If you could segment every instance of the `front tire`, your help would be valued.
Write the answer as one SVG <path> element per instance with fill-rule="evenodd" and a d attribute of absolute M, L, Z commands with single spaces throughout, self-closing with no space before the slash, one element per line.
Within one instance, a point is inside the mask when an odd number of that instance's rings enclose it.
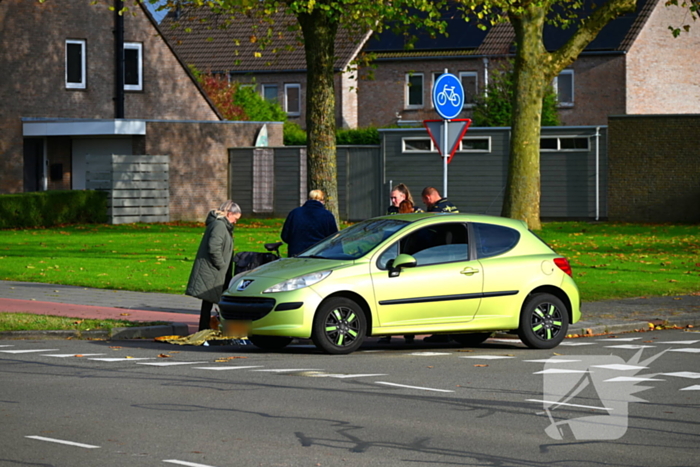
<path fill-rule="evenodd" d="M 314 318 L 312 339 L 317 348 L 329 354 L 348 354 L 358 349 L 362 344 L 365 338 L 367 330 L 366 318 L 360 305 L 351 299 L 336 297 L 328 300 L 321 304 Z"/>
<path fill-rule="evenodd" d="M 258 335 L 253 335 L 248 338 L 253 344 L 261 349 L 268 350 L 280 350 L 284 348 L 292 342 L 293 338 L 291 337 L 270 336 Z"/>
<path fill-rule="evenodd" d="M 533 295 L 526 300 L 521 313 L 518 334 L 522 342 L 530 348 L 539 349 L 550 349 L 559 345 L 565 337 L 568 330 L 569 312 L 561 300 L 553 295 L 543 293 Z"/>

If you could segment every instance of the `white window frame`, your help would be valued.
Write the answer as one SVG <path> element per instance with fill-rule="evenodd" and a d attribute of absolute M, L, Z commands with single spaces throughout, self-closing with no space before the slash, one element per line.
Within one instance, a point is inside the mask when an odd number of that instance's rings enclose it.
<path fill-rule="evenodd" d="M 124 81 L 124 91 L 143 91 L 143 44 L 134 42 L 124 42 L 124 51 L 129 50 L 136 50 L 137 54 L 138 82 L 135 84 L 128 84 Z M 126 75 L 126 68 L 124 71 Z"/>
<path fill-rule="evenodd" d="M 401 141 L 402 141 L 402 153 L 416 153 L 437 152 L 437 148 L 436 148 L 432 139 L 433 138 L 427 137 L 403 137 Z M 407 148 L 406 141 L 415 141 L 417 140 L 425 140 L 429 141 L 430 145 L 430 150 L 428 151 L 424 150 L 412 149 Z"/>
<path fill-rule="evenodd" d="M 492 153 L 492 140 L 490 136 L 484 136 L 482 137 L 463 137 L 456 152 L 465 153 Z M 488 148 L 486 150 L 478 149 L 463 149 L 463 142 L 466 140 L 486 140 Z"/>
<path fill-rule="evenodd" d="M 564 136 L 541 136 L 541 140 L 547 139 L 550 140 L 557 140 L 557 148 L 544 148 L 540 147 L 540 152 L 590 152 L 591 146 L 590 137 L 585 135 L 568 135 Z M 562 148 L 561 141 L 567 139 L 585 139 L 587 143 L 586 148 Z"/>
<path fill-rule="evenodd" d="M 68 39 L 65 42 L 65 46 L 64 50 L 65 56 L 64 76 L 65 86 L 68 89 L 86 89 L 86 84 L 87 80 L 86 73 L 86 40 Z M 68 82 L 68 44 L 73 45 L 81 45 L 81 82 Z"/>
<path fill-rule="evenodd" d="M 460 83 L 463 83 L 463 77 L 473 77 L 475 83 L 474 96 L 478 95 L 479 84 L 478 79 L 478 72 L 474 71 L 468 71 L 464 72 L 459 72 L 459 77 Z M 475 107 L 475 102 L 467 102 L 467 91 L 468 90 L 464 89 L 465 99 L 464 98 L 463 108 L 471 108 Z"/>
<path fill-rule="evenodd" d="M 423 73 L 405 73 L 405 83 L 404 87 L 405 91 L 405 109 L 420 109 L 424 108 L 425 94 L 425 81 Z M 410 80 L 415 77 L 419 77 L 421 80 L 421 99 L 420 104 L 410 104 L 409 98 L 411 85 Z"/>
<path fill-rule="evenodd" d="M 553 84 L 554 90 L 557 96 L 558 106 L 561 107 L 574 107 L 575 84 L 574 75 L 574 70 L 570 69 L 565 69 L 555 78 Z M 571 87 L 571 102 L 563 101 L 559 100 L 559 78 L 565 76 L 570 77 Z"/>
<path fill-rule="evenodd" d="M 263 100 L 267 100 L 266 97 L 266 90 L 272 88 L 276 89 L 275 90 L 275 97 L 274 102 L 279 103 L 279 86 L 276 84 L 269 83 L 271 84 L 262 84 L 261 87 L 261 96 Z"/>
<path fill-rule="evenodd" d="M 302 97 L 301 90 L 301 85 L 298 83 L 288 83 L 284 85 L 284 104 L 285 112 L 290 116 L 301 116 Z M 298 110 L 289 110 L 289 90 L 294 88 L 298 90 Z"/>

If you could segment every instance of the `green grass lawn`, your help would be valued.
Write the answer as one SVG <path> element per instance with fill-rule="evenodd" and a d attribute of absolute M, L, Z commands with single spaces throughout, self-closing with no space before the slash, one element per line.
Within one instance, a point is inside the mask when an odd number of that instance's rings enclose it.
<path fill-rule="evenodd" d="M 151 323 L 120 320 L 84 319 L 47 315 L 40 315 L 28 313 L 10 313 L 4 312 L 0 314 L 0 332 L 13 331 L 60 330 L 88 331 L 93 330 L 110 330 L 114 328 L 123 327 L 146 326 L 164 324 L 163 322 L 155 322 Z"/>
<path fill-rule="evenodd" d="M 0 230 L 0 280 L 40 282 L 100 288 L 180 294 L 184 292 L 194 257 L 204 230 L 203 224 L 189 223 L 168 224 L 84 225 L 32 230 Z M 700 244 L 697 225 L 650 225 L 576 222 L 546 223 L 537 234 L 561 254 L 569 258 L 584 301 L 631 297 L 700 293 Z M 264 251 L 263 244 L 278 241 L 283 219 L 260 220 L 243 218 L 235 228 L 235 251 Z"/>

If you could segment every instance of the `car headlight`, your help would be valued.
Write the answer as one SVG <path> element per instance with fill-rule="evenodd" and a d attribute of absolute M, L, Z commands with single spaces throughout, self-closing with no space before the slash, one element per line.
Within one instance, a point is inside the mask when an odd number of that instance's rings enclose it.
<path fill-rule="evenodd" d="M 263 293 L 269 293 L 291 291 L 310 286 L 326 278 L 332 271 L 322 271 L 301 276 L 284 281 L 266 289 Z"/>

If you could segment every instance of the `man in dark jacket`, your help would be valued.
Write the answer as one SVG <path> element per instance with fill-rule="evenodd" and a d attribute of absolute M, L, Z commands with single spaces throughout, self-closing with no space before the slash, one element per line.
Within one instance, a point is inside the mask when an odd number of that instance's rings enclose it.
<path fill-rule="evenodd" d="M 282 240 L 288 244 L 288 256 L 295 256 L 321 240 L 339 231 L 333 214 L 325 209 L 324 202 L 325 197 L 323 191 L 319 190 L 312 190 L 309 194 L 309 199 L 300 207 L 293 209 L 286 218 L 281 234 Z"/>
<path fill-rule="evenodd" d="M 430 186 L 423 189 L 422 196 L 423 202 L 425 203 L 427 212 L 441 212 L 458 213 L 459 211 L 457 207 L 446 198 L 442 197 L 436 188 Z"/>
<path fill-rule="evenodd" d="M 205 222 L 206 229 L 198 249 L 185 293 L 202 300 L 200 315 L 199 330 L 209 329 L 211 311 L 214 304 L 219 302 L 224 289 L 227 272 L 230 268 L 233 249 L 233 226 L 241 216 L 240 206 L 230 200 L 223 203 L 218 210 L 210 211 Z"/>

